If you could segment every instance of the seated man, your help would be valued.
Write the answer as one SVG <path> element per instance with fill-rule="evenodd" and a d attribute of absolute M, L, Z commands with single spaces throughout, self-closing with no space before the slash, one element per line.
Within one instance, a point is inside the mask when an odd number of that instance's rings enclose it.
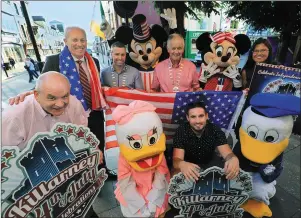
<path fill-rule="evenodd" d="M 174 151 L 173 152 L 173 166 L 175 171 L 180 171 L 185 175 L 186 179 L 194 180 L 198 180 L 200 168 L 204 168 L 207 164 L 212 166 L 216 155 L 214 150 L 217 149 L 225 161 L 224 168 L 227 179 L 233 179 L 238 176 L 239 170 L 239 162 L 237 157 L 233 154 L 231 149 L 227 142 L 224 132 L 217 126 L 208 121 L 208 115 L 205 106 L 202 102 L 189 104 L 186 109 L 186 115 L 188 122 L 180 125 L 176 131 L 173 140 Z"/>

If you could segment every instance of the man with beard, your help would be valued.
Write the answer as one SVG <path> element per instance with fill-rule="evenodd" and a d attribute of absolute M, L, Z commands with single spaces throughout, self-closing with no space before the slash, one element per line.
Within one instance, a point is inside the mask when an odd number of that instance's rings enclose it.
<path fill-rule="evenodd" d="M 205 166 L 213 162 L 216 157 L 215 150 L 216 148 L 225 161 L 224 168 L 227 179 L 233 179 L 239 174 L 239 162 L 237 157 L 233 153 L 227 142 L 224 132 L 217 126 L 209 121 L 205 106 L 203 102 L 198 102 L 189 104 L 186 109 L 186 116 L 188 123 L 181 124 L 176 131 L 173 140 L 173 166 L 175 171 L 181 171 L 184 175 L 186 179 L 193 180 L 198 180 L 200 173 L 200 169 L 204 170 Z"/>

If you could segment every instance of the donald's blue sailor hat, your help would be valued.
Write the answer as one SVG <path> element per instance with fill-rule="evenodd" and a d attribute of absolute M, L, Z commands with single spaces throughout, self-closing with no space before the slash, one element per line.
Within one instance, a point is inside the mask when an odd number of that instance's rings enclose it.
<path fill-rule="evenodd" d="M 279 117 L 290 115 L 300 115 L 300 98 L 293 95 L 280 94 L 272 93 L 258 93 L 251 97 L 250 103 L 253 109 L 254 109 L 265 116 L 270 118 Z"/>

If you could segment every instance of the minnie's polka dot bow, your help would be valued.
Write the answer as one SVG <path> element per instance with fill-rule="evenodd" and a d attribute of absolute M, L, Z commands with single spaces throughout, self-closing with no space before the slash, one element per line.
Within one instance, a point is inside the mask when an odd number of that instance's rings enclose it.
<path fill-rule="evenodd" d="M 236 42 L 233 36 L 230 32 L 220 32 L 218 33 L 217 33 L 213 36 L 211 36 L 212 41 L 217 43 L 219 44 L 223 42 L 225 40 L 232 42 L 234 45 Z"/>

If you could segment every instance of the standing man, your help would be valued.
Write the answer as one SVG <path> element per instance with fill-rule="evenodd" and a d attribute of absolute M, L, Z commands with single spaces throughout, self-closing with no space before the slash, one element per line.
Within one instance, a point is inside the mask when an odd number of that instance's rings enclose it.
<path fill-rule="evenodd" d="M 152 92 L 190 92 L 199 90 L 199 84 L 198 80 L 199 76 L 197 72 L 196 68 L 194 64 L 188 60 L 182 58 L 184 51 L 184 41 L 183 37 L 179 34 L 174 33 L 170 35 L 167 41 L 167 49 L 169 54 L 169 58 L 161 62 L 155 67 L 153 80 L 152 85 Z"/>
<path fill-rule="evenodd" d="M 173 154 L 173 165 L 175 172 L 180 171 L 185 175 L 186 179 L 194 180 L 198 180 L 200 168 L 204 168 L 208 164 L 212 163 L 217 157 L 214 150 L 217 149 L 225 161 L 224 168 L 227 179 L 233 179 L 239 174 L 239 162 L 237 157 L 233 153 L 227 142 L 224 132 L 217 126 L 208 121 L 208 115 L 205 106 L 202 102 L 195 103 L 189 104 L 186 109 L 186 116 L 188 123 L 181 124 L 176 131 L 173 141 L 173 145 L 174 149 Z"/>
<path fill-rule="evenodd" d="M 11 57 L 9 57 L 9 61 L 13 69 L 14 68 L 15 70 L 15 60 Z"/>
<path fill-rule="evenodd" d="M 67 77 L 71 85 L 71 89 L 70 94 L 75 96 L 82 104 L 85 110 L 89 113 L 88 126 L 93 134 L 98 138 L 100 142 L 99 147 L 102 152 L 104 148 L 104 121 L 102 108 L 104 108 L 106 104 L 102 94 L 99 73 L 91 56 L 86 52 L 87 46 L 87 40 L 85 31 L 78 27 L 67 27 L 65 31 L 65 39 L 64 37 L 65 47 L 61 53 L 47 57 L 45 63 L 42 73 L 49 71 L 56 71 L 62 73 Z M 32 92 L 28 92 L 9 100 L 10 105 L 19 103 L 19 101 L 23 101 L 26 95 L 32 94 Z"/>
<path fill-rule="evenodd" d="M 26 58 L 25 60 L 25 64 L 24 68 L 28 71 L 29 75 L 29 83 L 31 83 L 35 76 L 36 79 L 37 78 L 39 77 L 38 73 L 37 73 L 33 64 L 30 60 L 30 58 Z"/>
<path fill-rule="evenodd" d="M 113 62 L 112 66 L 110 66 L 104 69 L 101 73 L 101 81 L 103 86 L 114 87 L 126 87 L 134 89 L 143 89 L 143 85 L 141 77 L 139 71 L 135 68 L 125 64 L 126 56 L 126 48 L 124 44 L 118 41 L 111 45 L 111 51 Z"/>

